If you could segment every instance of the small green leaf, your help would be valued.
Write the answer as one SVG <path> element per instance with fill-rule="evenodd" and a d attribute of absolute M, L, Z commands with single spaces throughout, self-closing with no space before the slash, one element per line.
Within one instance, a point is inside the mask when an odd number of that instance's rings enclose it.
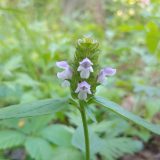
<path fill-rule="evenodd" d="M 121 116 L 122 116 L 122 117 L 127 119 L 130 120 L 138 125 L 143 127 L 147 129 L 156 134 L 160 135 L 160 126 L 158 125 L 152 124 L 139 117 L 128 111 L 122 108 L 122 107 L 115 103 L 111 101 L 105 99 L 101 97 L 95 97 L 94 100 L 94 102 L 98 103 L 98 104 L 103 106 Z"/>
<path fill-rule="evenodd" d="M 24 143 L 25 139 L 25 136 L 22 134 L 16 131 L 6 130 L 2 130 L 4 131 L 0 131 L 0 149 L 5 149 L 13 147 L 18 146 Z"/>
<path fill-rule="evenodd" d="M 63 125 L 61 125 L 55 124 L 57 125 L 52 125 L 48 127 L 43 130 L 42 129 L 41 135 L 49 141 L 60 146 L 72 146 L 71 143 L 72 133 L 72 129 Z"/>
<path fill-rule="evenodd" d="M 52 160 L 84 160 L 83 156 L 82 156 L 81 152 L 73 148 L 70 148 L 66 147 L 68 148 L 61 147 L 57 147 L 59 148 L 55 148 L 53 152 L 53 156 L 54 155 Z"/>
<path fill-rule="evenodd" d="M 17 118 L 28 117 L 37 116 L 41 115 L 52 114 L 65 108 L 67 104 L 67 101 L 65 100 L 45 99 L 47 100 L 40 100 L 35 102 L 24 104 L 15 105 L 0 109 L 0 117 L 1 121 L 2 119 Z"/>
<path fill-rule="evenodd" d="M 160 38 L 159 32 L 160 32 L 159 28 L 157 24 L 151 21 L 147 24 L 146 29 L 147 29 L 146 38 L 146 43 L 148 48 L 151 53 L 154 53 L 156 50 L 157 49 Z"/>
<path fill-rule="evenodd" d="M 48 142 L 41 138 L 36 138 L 36 137 L 34 138 L 28 138 L 25 144 L 26 149 L 27 151 L 30 155 L 30 156 L 36 160 L 51 160 L 53 156 L 53 152 L 52 148 Z"/>
<path fill-rule="evenodd" d="M 113 137 L 115 138 L 103 139 L 101 144 L 102 144 L 99 149 L 99 153 L 103 155 L 108 160 L 115 160 L 120 157 L 126 154 L 134 154 L 132 153 L 140 151 L 143 147 L 142 142 L 141 142 L 137 140 L 132 140 L 131 138 L 121 137 Z"/>
<path fill-rule="evenodd" d="M 96 117 L 95 114 L 94 114 L 92 109 L 90 109 L 92 108 L 88 106 L 86 109 L 88 117 L 95 123 L 97 123 Z"/>
<path fill-rule="evenodd" d="M 78 149 L 83 150 L 81 151 L 85 152 L 85 140 L 84 136 L 83 127 L 81 126 L 79 126 L 76 130 L 74 134 L 73 135 L 72 140 L 72 144 Z M 101 145 L 101 141 L 99 137 L 94 133 L 90 127 L 89 126 L 89 131 L 90 147 L 91 157 L 95 156 L 93 155 L 97 153 L 98 153 L 99 149 L 99 148 Z"/>

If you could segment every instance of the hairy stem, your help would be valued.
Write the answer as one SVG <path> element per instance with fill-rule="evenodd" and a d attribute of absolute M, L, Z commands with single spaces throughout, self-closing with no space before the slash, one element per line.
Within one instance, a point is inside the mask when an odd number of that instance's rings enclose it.
<path fill-rule="evenodd" d="M 80 102 L 80 111 L 82 119 L 84 132 L 85 142 L 86 157 L 86 160 L 90 160 L 90 147 L 89 140 L 88 127 L 87 122 L 85 109 L 84 105 Z"/>

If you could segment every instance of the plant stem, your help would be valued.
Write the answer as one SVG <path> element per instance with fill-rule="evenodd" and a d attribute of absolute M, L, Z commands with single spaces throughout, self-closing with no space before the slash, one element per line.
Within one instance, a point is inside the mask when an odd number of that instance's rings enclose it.
<path fill-rule="evenodd" d="M 85 142 L 86 157 L 86 160 L 90 160 L 90 147 L 89 140 L 88 127 L 87 122 L 85 109 L 84 105 L 80 102 L 80 111 L 82 119 L 84 132 Z"/>

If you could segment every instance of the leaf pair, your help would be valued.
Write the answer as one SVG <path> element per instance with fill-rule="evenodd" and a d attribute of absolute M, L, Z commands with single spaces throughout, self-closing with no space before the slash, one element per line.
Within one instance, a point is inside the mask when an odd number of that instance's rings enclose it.
<path fill-rule="evenodd" d="M 15 105 L 8 107 L 0 109 L 0 119 L 18 118 L 25 117 L 39 116 L 40 115 L 52 114 L 56 112 L 60 111 L 68 107 L 69 103 L 68 104 L 68 100 L 64 99 L 59 100 L 61 99 L 56 100 L 52 99 L 46 99 L 48 100 L 43 100 L 37 101 L 32 103 Z M 122 107 L 115 103 L 111 101 L 105 99 L 101 97 L 96 97 L 93 99 L 93 103 L 95 103 L 104 107 L 124 118 L 130 120 L 140 126 L 147 129 L 152 132 L 156 134 L 160 135 L 160 126 L 158 125 L 152 124 L 139 117 L 128 111 L 122 108 Z"/>

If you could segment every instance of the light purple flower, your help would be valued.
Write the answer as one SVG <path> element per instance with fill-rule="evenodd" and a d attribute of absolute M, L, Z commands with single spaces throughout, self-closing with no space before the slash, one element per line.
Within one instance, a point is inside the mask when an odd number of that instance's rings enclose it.
<path fill-rule="evenodd" d="M 57 77 L 60 79 L 64 80 L 69 79 L 71 79 L 72 75 L 72 72 L 70 67 L 66 61 L 59 61 L 61 62 L 56 62 L 56 65 L 60 68 L 64 69 L 64 71 L 60 72 L 57 73 Z"/>
<path fill-rule="evenodd" d="M 80 64 L 77 70 L 78 72 L 79 70 L 81 78 L 88 79 L 90 75 L 90 72 L 93 72 L 93 68 L 92 67 L 93 63 L 87 58 L 83 59 L 79 64 Z"/>
<path fill-rule="evenodd" d="M 71 85 L 70 84 L 70 82 L 66 80 L 73 78 L 72 77 L 72 71 L 70 67 L 66 61 L 59 61 L 61 62 L 56 62 L 56 65 L 60 68 L 64 69 L 64 71 L 60 72 L 57 73 L 57 77 L 60 79 L 64 80 L 62 83 L 62 85 L 63 87 Z"/>
<path fill-rule="evenodd" d="M 99 83 L 103 83 L 105 81 L 105 77 L 108 76 L 112 76 L 116 73 L 116 69 L 110 68 L 111 67 L 107 67 L 103 69 L 102 68 L 98 76 L 97 81 Z"/>
<path fill-rule="evenodd" d="M 78 93 L 78 98 L 82 100 L 86 100 L 87 98 L 87 94 L 92 94 L 90 89 L 90 85 L 85 81 L 84 81 L 80 83 L 79 83 L 76 90 L 75 89 L 75 93 Z"/>

